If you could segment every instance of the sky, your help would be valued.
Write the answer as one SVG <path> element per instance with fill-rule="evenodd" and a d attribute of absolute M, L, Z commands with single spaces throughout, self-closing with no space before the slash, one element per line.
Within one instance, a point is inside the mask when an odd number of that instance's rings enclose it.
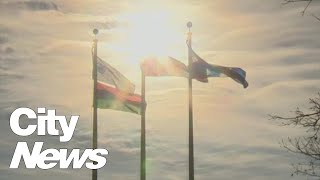
<path fill-rule="evenodd" d="M 140 75 L 139 62 L 146 56 L 171 56 L 185 63 L 187 62 L 186 33 L 186 22 L 192 21 L 192 41 L 195 52 L 208 62 L 220 65 L 242 67 L 247 73 L 248 88 L 244 89 L 239 84 L 228 78 L 211 78 L 207 84 L 194 81 L 193 87 L 195 160 L 195 178 L 203 180 L 221 179 L 260 180 L 307 179 L 307 177 L 291 176 L 293 163 L 304 161 L 302 157 L 287 152 L 278 144 L 283 138 L 300 136 L 305 133 L 303 129 L 291 127 L 280 127 L 278 122 L 270 121 L 267 114 L 289 115 L 297 107 L 307 108 L 308 98 L 315 97 L 319 90 L 320 76 L 320 40 L 319 36 L 320 24 L 310 13 L 320 14 L 320 2 L 313 1 L 305 16 L 300 15 L 306 3 L 282 5 L 282 0 L 259 1 L 255 0 L 243 0 L 238 2 L 229 0 L 184 0 L 168 1 L 138 0 L 134 2 L 127 0 L 112 1 L 108 0 L 48 0 L 43 1 L 29 0 L 0 0 L 0 136 L 0 179 L 7 180 L 55 179 L 82 180 L 91 178 L 91 171 L 85 168 L 64 170 L 55 168 L 49 170 L 27 169 L 22 165 L 17 169 L 8 169 L 17 143 L 25 140 L 31 148 L 36 140 L 45 142 L 44 148 L 79 148 L 83 150 L 91 147 L 92 129 L 92 70 L 91 47 L 93 38 L 92 29 L 98 28 L 98 55 L 125 75 L 136 85 L 136 93 L 140 93 Z M 148 105 L 146 115 L 147 143 L 147 179 L 158 180 L 173 180 L 188 179 L 188 103 L 187 80 L 183 78 L 157 78 L 147 77 L 146 82 L 146 98 Z M 108 149 L 107 163 L 99 172 L 99 178 L 116 180 L 139 179 L 140 141 L 140 116 L 112 110 L 98 110 L 98 147 Z M 57 137 L 31 135 L 27 137 L 19 137 L 12 132 L 9 125 L 10 114 L 18 107 L 43 107 L 56 109 L 58 115 L 81 115 L 74 135 L 70 142 L 60 143 Z"/>

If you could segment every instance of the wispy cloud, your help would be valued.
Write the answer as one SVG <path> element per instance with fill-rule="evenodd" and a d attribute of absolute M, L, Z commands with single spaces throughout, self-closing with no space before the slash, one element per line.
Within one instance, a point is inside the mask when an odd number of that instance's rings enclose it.
<path fill-rule="evenodd" d="M 319 49 L 320 45 L 319 26 L 312 17 L 301 17 L 299 13 L 300 9 L 292 6 L 282 6 L 281 1 L 275 0 L 265 2 L 249 0 L 239 2 L 229 1 L 197 1 L 189 2 L 181 0 L 175 2 L 163 1 L 168 11 L 177 15 L 171 18 L 179 25 L 181 36 L 185 33 L 185 21 L 191 19 L 193 23 L 194 48 L 203 58 L 212 63 L 230 66 L 238 66 L 246 69 L 250 86 L 246 91 L 228 78 L 211 79 L 209 84 L 194 82 L 194 94 L 196 178 L 203 179 L 288 179 L 291 171 L 290 163 L 297 161 L 278 146 L 278 140 L 292 134 L 297 135 L 302 132 L 279 127 L 268 120 L 267 114 L 287 112 L 304 103 L 306 99 L 319 91 Z M 101 31 L 99 53 L 133 80 L 139 89 L 138 63 L 129 65 L 121 58 L 128 52 L 113 52 L 107 47 L 118 39 L 114 36 L 121 36 L 121 30 L 127 28 L 128 23 L 116 18 L 120 14 L 143 8 L 144 3 L 152 7 L 151 1 L 105 1 L 101 0 L 89 1 L 66 1 L 62 0 L 42 1 L 15 0 L 0 2 L 0 100 L 0 135 L 3 137 L 0 142 L 0 169 L 1 179 L 32 179 L 45 177 L 49 179 L 89 179 L 91 171 L 85 169 L 77 170 L 63 170 L 55 169 L 47 171 L 19 169 L 15 171 L 8 168 L 11 157 L 17 141 L 27 140 L 13 135 L 9 127 L 9 115 L 15 108 L 26 106 L 33 107 L 44 106 L 57 109 L 58 113 L 63 115 L 80 114 L 80 118 L 75 135 L 69 143 L 60 144 L 56 138 L 31 136 L 27 141 L 31 143 L 37 140 L 46 142 L 46 148 L 55 147 L 79 148 L 83 149 L 91 147 L 91 105 L 92 101 L 91 60 L 90 52 L 92 36 L 92 29 L 98 27 Z M 182 78 L 147 78 L 147 160 L 148 179 L 170 180 L 185 179 L 187 175 L 187 81 Z M 137 179 L 139 174 L 140 121 L 139 116 L 102 109 L 99 113 L 99 146 L 109 150 L 108 163 L 99 173 L 101 177 L 109 179 Z M 315 4 L 313 11 L 319 10 L 319 6 Z M 186 45 L 182 40 L 181 47 Z"/>

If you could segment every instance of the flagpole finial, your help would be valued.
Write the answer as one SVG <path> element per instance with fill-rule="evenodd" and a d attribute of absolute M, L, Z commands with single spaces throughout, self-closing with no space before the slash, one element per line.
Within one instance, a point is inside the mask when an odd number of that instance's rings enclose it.
<path fill-rule="evenodd" d="M 93 28 L 93 33 L 95 36 L 96 37 L 99 32 L 99 30 L 95 28 L 94 30 Z"/>
<path fill-rule="evenodd" d="M 189 29 L 190 30 L 192 26 L 192 22 L 190 20 L 187 24 L 187 26 Z"/>

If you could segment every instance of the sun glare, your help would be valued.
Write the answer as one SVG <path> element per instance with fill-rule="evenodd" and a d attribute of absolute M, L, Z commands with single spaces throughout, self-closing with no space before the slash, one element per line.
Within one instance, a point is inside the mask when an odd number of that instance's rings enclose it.
<path fill-rule="evenodd" d="M 114 48 L 118 48 L 118 50 L 126 54 L 130 57 L 130 61 L 138 60 L 138 61 L 145 57 L 152 56 L 158 57 L 167 56 L 171 54 L 177 48 L 177 44 L 181 44 L 181 39 L 178 39 L 184 36 L 181 33 L 180 34 L 173 24 L 172 19 L 173 15 L 167 11 L 158 9 L 149 10 L 136 12 L 122 15 L 121 19 L 127 24 L 125 28 L 122 29 L 121 33 L 121 37 L 117 43 L 115 44 Z"/>

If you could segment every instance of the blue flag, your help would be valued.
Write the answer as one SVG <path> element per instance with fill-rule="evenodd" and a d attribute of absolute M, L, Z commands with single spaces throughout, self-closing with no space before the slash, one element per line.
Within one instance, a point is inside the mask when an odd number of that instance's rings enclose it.
<path fill-rule="evenodd" d="M 194 78 L 201 82 L 208 82 L 208 77 L 221 77 L 226 76 L 231 78 L 237 82 L 243 85 L 244 89 L 248 87 L 248 83 L 246 80 L 246 72 L 242 69 L 238 67 L 228 67 L 211 64 L 210 64 L 205 61 L 200 57 L 191 49 L 192 53 L 191 57 L 192 59 L 192 78 Z"/>

